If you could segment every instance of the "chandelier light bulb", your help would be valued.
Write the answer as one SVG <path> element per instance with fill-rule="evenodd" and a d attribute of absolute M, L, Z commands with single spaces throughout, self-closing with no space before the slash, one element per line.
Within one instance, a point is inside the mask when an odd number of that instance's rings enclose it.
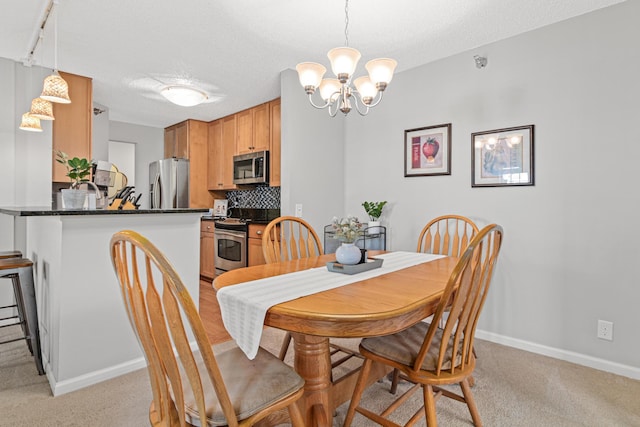
<path fill-rule="evenodd" d="M 357 64 L 361 57 L 361 55 L 359 51 L 355 49 L 347 47 L 338 47 L 330 50 L 327 55 L 331 63 L 332 70 L 340 82 L 344 83 L 349 80 L 355 71 Z"/>
<path fill-rule="evenodd" d="M 306 62 L 300 63 L 295 67 L 298 73 L 300 83 L 308 93 L 314 93 L 316 88 L 320 86 L 323 77 L 326 71 L 326 68 L 320 64 L 312 62 Z"/>
<path fill-rule="evenodd" d="M 397 61 L 387 58 L 380 58 L 369 61 L 365 66 L 368 72 L 370 80 L 377 86 L 379 90 L 384 90 L 389 83 L 393 79 L 393 74 L 397 65 Z"/>
<path fill-rule="evenodd" d="M 341 84 L 337 79 L 323 79 L 319 87 L 320 94 L 322 98 L 326 102 L 334 102 L 338 97 L 340 92 Z"/>
<path fill-rule="evenodd" d="M 197 105 L 207 100 L 208 98 L 207 94 L 197 89 L 186 86 L 178 85 L 166 86 L 161 90 L 161 94 L 172 103 L 181 106 L 188 107 Z"/>
<path fill-rule="evenodd" d="M 354 82 L 356 89 L 360 95 L 364 104 L 369 105 L 377 94 L 378 90 L 369 77 L 365 76 L 357 78 Z"/>

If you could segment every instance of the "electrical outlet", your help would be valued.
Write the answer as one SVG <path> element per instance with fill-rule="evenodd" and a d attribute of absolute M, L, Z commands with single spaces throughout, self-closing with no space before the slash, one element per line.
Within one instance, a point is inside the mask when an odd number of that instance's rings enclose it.
<path fill-rule="evenodd" d="M 295 217 L 301 218 L 303 216 L 302 209 L 302 204 L 296 204 L 295 207 Z"/>
<path fill-rule="evenodd" d="M 613 339 L 613 322 L 606 321 L 602 320 L 598 320 L 597 337 L 601 339 L 612 341 Z"/>

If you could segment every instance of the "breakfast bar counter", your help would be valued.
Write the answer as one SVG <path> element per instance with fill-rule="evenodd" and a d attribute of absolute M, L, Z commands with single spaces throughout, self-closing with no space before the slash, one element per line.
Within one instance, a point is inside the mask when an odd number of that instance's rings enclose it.
<path fill-rule="evenodd" d="M 48 208 L 4 208 L 0 209 L 1 245 L 19 250 L 33 261 L 43 359 L 47 377 L 54 395 L 59 395 L 142 368 L 146 365 L 126 314 L 110 258 L 109 243 L 113 233 L 126 229 L 135 230 L 148 238 L 166 254 L 184 281 L 193 299 L 197 302 L 199 294 L 199 252 L 200 218 L 207 209 L 141 210 L 123 211 L 59 211 Z"/>

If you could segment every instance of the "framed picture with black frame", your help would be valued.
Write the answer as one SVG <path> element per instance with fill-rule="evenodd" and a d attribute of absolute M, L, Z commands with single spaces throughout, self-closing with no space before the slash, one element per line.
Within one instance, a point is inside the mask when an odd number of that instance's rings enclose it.
<path fill-rule="evenodd" d="M 451 123 L 438 125 L 404 130 L 404 153 L 405 157 L 404 166 L 404 176 L 407 177 L 440 175 L 451 175 Z"/>
<path fill-rule="evenodd" d="M 472 187 L 524 186 L 534 186 L 534 125 L 523 126 L 471 133 L 472 149 Z"/>

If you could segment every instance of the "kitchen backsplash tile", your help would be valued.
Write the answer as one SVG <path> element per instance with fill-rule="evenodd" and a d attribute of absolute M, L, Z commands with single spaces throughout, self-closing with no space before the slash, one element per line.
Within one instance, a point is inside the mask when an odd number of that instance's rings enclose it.
<path fill-rule="evenodd" d="M 235 207 L 240 208 L 267 209 L 280 209 L 280 187 L 257 186 L 253 189 L 247 190 L 236 190 L 228 191 L 226 196 L 229 201 L 229 208 Z"/>

